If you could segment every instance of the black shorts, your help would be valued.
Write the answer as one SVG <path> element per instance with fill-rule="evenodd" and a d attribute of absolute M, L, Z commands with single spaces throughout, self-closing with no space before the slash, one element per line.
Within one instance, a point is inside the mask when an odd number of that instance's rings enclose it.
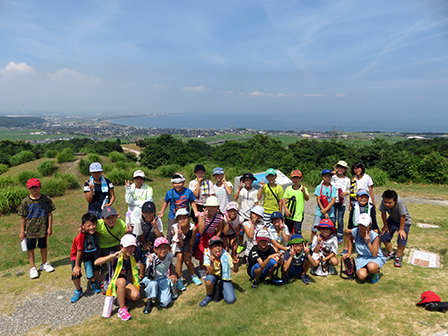
<path fill-rule="evenodd" d="M 27 238 L 27 249 L 30 250 L 34 250 L 36 247 L 36 240 L 37 242 L 37 246 L 41 249 L 47 248 L 47 237 L 43 237 L 45 238 Z"/>

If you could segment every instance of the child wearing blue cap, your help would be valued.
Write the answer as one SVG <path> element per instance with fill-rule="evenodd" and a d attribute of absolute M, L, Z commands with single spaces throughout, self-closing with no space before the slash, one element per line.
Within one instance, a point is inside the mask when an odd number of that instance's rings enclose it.
<path fill-rule="evenodd" d="M 300 276 L 302 281 L 307 286 L 310 282 L 306 274 L 310 266 L 310 264 L 313 260 L 309 250 L 306 246 L 307 241 L 299 234 L 293 234 L 288 244 L 289 250 L 285 252 L 284 257 L 284 265 L 283 263 L 284 276 L 283 283 L 286 284 L 290 282 L 290 277 L 296 276 Z"/>

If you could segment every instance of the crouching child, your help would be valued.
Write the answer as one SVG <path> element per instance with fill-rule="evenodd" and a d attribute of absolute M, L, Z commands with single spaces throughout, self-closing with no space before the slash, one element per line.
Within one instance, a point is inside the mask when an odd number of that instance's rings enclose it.
<path fill-rule="evenodd" d="M 336 229 L 332 221 L 326 218 L 321 220 L 320 224 L 316 227 L 321 233 L 314 236 L 311 249 L 313 252 L 312 260 L 310 260 L 313 267 L 312 274 L 320 276 L 327 276 L 329 272 L 334 275 L 335 269 L 333 268 L 339 264 L 339 260 L 335 257 L 338 252 L 338 242 L 336 234 Z"/>
<path fill-rule="evenodd" d="M 293 234 L 288 244 L 289 250 L 285 252 L 284 257 L 284 261 L 283 266 L 284 274 L 283 283 L 286 284 L 290 282 L 290 277 L 299 276 L 304 284 L 308 285 L 310 282 L 306 274 L 310 266 L 310 264 L 313 260 L 312 256 L 309 250 L 306 246 L 307 241 L 299 234 Z"/>
<path fill-rule="evenodd" d="M 231 304 L 235 302 L 236 300 L 235 292 L 231 280 L 231 270 L 236 273 L 237 273 L 239 269 L 237 256 L 233 261 L 231 256 L 224 248 L 223 240 L 218 236 L 213 236 L 209 241 L 209 249 L 206 250 L 204 257 L 204 266 L 206 266 L 207 274 L 205 281 L 206 289 L 206 296 L 200 303 L 200 307 L 205 307 L 211 301 L 220 302 L 222 295 L 226 303 Z"/>

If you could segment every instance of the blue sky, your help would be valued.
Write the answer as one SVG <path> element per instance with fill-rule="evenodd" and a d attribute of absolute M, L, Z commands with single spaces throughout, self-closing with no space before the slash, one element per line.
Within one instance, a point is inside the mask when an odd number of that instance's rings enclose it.
<path fill-rule="evenodd" d="M 319 124 L 338 125 L 342 128 L 438 131 L 445 132 L 448 124 L 448 2 L 440 0 L 357 1 L 353 0 L 301 1 L 210 1 L 69 1 L 4 1 L 0 5 L 0 112 L 5 113 L 24 112 L 111 113 L 213 113 L 225 118 L 226 113 L 270 114 L 278 118 L 294 118 L 314 127 Z"/>

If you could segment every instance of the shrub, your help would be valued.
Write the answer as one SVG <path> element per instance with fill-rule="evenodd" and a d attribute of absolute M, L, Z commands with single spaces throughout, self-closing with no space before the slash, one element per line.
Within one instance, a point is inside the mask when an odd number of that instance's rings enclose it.
<path fill-rule="evenodd" d="M 41 183 L 42 185 L 41 193 L 42 193 L 50 197 L 61 196 L 63 195 L 67 188 L 68 183 L 66 181 L 59 177 L 49 177 L 51 178 L 46 178 L 42 179 Z"/>
<path fill-rule="evenodd" d="M 35 160 L 35 156 L 34 153 L 28 150 L 24 150 L 26 151 L 22 151 L 16 154 L 9 159 L 11 166 L 15 166 L 31 161 Z"/>
<path fill-rule="evenodd" d="M 20 185 L 26 186 L 27 181 L 32 178 L 40 178 L 41 176 L 41 175 L 38 171 L 34 171 L 26 170 L 18 174 L 17 178 Z"/>
<path fill-rule="evenodd" d="M 102 162 L 101 156 L 95 153 L 91 153 L 87 155 L 87 156 L 89 163 L 89 164 L 95 162 L 103 163 Z"/>
<path fill-rule="evenodd" d="M 9 169 L 8 165 L 4 164 L 0 164 L 0 175 L 4 173 Z"/>
<path fill-rule="evenodd" d="M 76 178 L 72 173 L 67 173 L 63 174 L 57 175 L 55 177 L 59 178 L 66 182 L 68 190 L 69 189 L 77 189 L 79 186 L 78 180 Z"/>
<path fill-rule="evenodd" d="M 179 165 L 175 164 L 170 164 L 172 165 L 163 165 L 158 168 L 158 174 L 160 177 L 171 178 L 174 173 L 179 172 L 181 168 Z"/>
<path fill-rule="evenodd" d="M 133 172 L 129 170 L 114 168 L 107 174 L 107 178 L 111 180 L 114 185 L 123 185 L 125 184 L 125 180 L 130 180 L 132 177 Z"/>
<path fill-rule="evenodd" d="M 127 157 L 123 154 L 116 151 L 113 151 L 109 153 L 109 159 L 113 162 L 123 161 L 125 162 L 127 161 Z"/>
<path fill-rule="evenodd" d="M 303 178 L 304 182 L 314 187 L 321 183 L 322 182 L 322 178 L 321 174 L 322 170 L 312 170 L 308 172 L 303 172 Z"/>
<path fill-rule="evenodd" d="M 11 186 L 16 185 L 18 184 L 18 180 L 17 177 L 13 176 L 1 176 L 0 179 L 0 188 L 5 188 Z"/>
<path fill-rule="evenodd" d="M 54 161 L 50 160 L 46 160 L 39 164 L 38 168 L 37 166 L 37 171 L 39 171 L 42 175 L 43 176 L 49 176 L 53 174 L 53 173 L 57 168 L 54 167 Z"/>
<path fill-rule="evenodd" d="M 45 157 L 50 158 L 55 158 L 57 156 L 58 152 L 57 150 L 47 150 L 45 154 Z"/>
<path fill-rule="evenodd" d="M 16 212 L 23 199 L 29 195 L 29 191 L 25 188 L 21 186 L 12 186 L 14 187 L 5 188 L 0 190 L 0 213 L 5 214 L 5 213 Z"/>
<path fill-rule="evenodd" d="M 78 168 L 81 174 L 85 176 L 89 176 L 90 175 L 89 168 L 90 164 L 89 161 L 82 159 L 80 159 L 78 164 Z"/>
<path fill-rule="evenodd" d="M 130 161 L 136 162 L 138 159 L 136 154 L 132 152 L 125 152 L 124 154 L 129 162 Z"/>
<path fill-rule="evenodd" d="M 366 173 L 371 176 L 375 186 L 382 186 L 388 183 L 389 181 L 389 175 L 384 171 L 378 168 L 373 167 L 373 168 L 366 169 Z"/>
<path fill-rule="evenodd" d="M 58 163 L 69 162 L 73 161 L 75 157 L 73 151 L 69 148 L 67 148 L 63 150 L 57 155 L 56 159 Z"/>

